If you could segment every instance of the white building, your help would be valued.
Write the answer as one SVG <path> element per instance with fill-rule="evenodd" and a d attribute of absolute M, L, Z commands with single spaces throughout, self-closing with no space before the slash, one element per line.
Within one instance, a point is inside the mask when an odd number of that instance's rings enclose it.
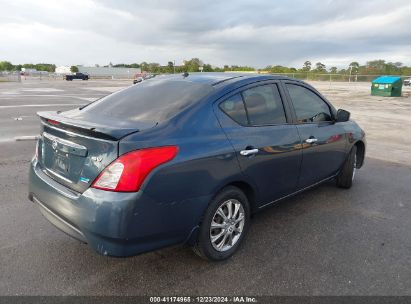
<path fill-rule="evenodd" d="M 27 74 L 35 74 L 39 72 L 40 71 L 35 70 L 37 69 L 22 68 L 21 67 L 21 71 Z"/>
<path fill-rule="evenodd" d="M 134 68 L 112 67 L 93 67 L 77 66 L 79 70 L 79 72 L 88 74 L 92 77 L 111 78 L 115 79 L 116 78 L 120 79 L 121 78 L 133 78 L 135 74 L 140 73 L 141 73 L 141 69 L 139 68 Z"/>
<path fill-rule="evenodd" d="M 57 74 L 69 74 L 71 73 L 70 68 L 70 66 L 58 66 L 60 67 L 56 67 L 55 72 Z"/>

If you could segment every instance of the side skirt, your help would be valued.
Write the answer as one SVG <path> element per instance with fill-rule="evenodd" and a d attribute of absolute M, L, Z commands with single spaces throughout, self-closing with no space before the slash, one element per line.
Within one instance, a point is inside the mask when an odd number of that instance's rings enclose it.
<path fill-rule="evenodd" d="M 317 186 L 327 181 L 334 179 L 338 174 L 338 173 L 334 175 L 332 175 L 332 176 L 322 180 L 307 187 L 301 189 L 297 191 L 282 197 L 271 202 L 258 207 L 258 209 L 262 209 L 269 206 L 274 204 L 280 201 L 298 194 L 316 186 Z"/>

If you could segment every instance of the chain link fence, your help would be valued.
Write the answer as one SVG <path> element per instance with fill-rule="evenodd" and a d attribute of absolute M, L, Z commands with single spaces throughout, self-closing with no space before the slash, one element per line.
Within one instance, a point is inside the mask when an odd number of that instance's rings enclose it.
<path fill-rule="evenodd" d="M 42 81 L 52 81 L 65 80 L 64 75 L 62 74 L 51 73 L 47 72 L 26 74 L 18 72 L 6 72 L 8 71 L 2 72 L 0 70 L 0 82 L 7 82 Z M 89 79 L 100 80 L 132 80 L 135 76 L 131 74 L 125 74 L 123 75 L 103 75 L 101 76 L 97 75 L 93 75 L 89 76 Z"/>
<path fill-rule="evenodd" d="M 305 73 L 275 73 L 275 75 L 281 75 L 297 79 L 308 81 L 324 81 L 332 83 L 333 82 L 370 82 L 380 75 L 363 75 L 331 74 Z M 42 72 L 27 74 L 22 74 L 19 72 L 6 72 L 0 72 L 0 81 L 9 82 L 17 82 L 29 80 L 36 81 L 46 80 L 50 81 L 55 80 L 64 80 L 64 75 L 60 74 L 46 72 Z M 106 75 L 90 75 L 90 79 L 101 80 L 126 80 L 133 79 L 134 75 L 130 73 L 126 74 Z M 411 76 L 400 76 L 403 80 L 411 77 Z"/>
<path fill-rule="evenodd" d="M 19 72 L 11 72 L 5 71 L 1 72 L 0 70 L 0 82 L 20 82 L 21 80 L 21 76 Z"/>
<path fill-rule="evenodd" d="M 275 75 L 281 75 L 297 79 L 309 81 L 317 81 L 340 82 L 370 82 L 381 75 L 360 75 L 352 74 L 354 75 L 342 74 L 328 74 L 306 73 L 275 73 Z M 411 76 L 398 76 L 404 79 L 411 78 Z"/>

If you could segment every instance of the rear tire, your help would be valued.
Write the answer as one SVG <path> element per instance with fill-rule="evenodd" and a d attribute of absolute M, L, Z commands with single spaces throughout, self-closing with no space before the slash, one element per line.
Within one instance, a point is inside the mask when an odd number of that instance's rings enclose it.
<path fill-rule="evenodd" d="M 248 229 L 250 220 L 250 209 L 247 197 L 239 188 L 233 186 L 229 186 L 220 191 L 210 203 L 206 211 L 200 227 L 199 235 L 196 243 L 193 248 L 194 252 L 204 259 L 214 261 L 221 261 L 229 258 L 236 252 L 243 240 Z"/>
<path fill-rule="evenodd" d="M 336 179 L 337 186 L 341 188 L 349 189 L 352 186 L 356 171 L 357 161 L 357 147 L 353 146 L 349 154 L 338 175 Z"/>

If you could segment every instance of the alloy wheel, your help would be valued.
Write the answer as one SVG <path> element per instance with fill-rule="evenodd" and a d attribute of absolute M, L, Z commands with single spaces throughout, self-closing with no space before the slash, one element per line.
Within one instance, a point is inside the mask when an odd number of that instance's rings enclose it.
<path fill-rule="evenodd" d="M 244 209 L 242 205 L 237 199 L 231 199 L 226 201 L 219 207 L 215 213 L 211 222 L 210 231 L 210 237 L 211 243 L 214 249 L 220 252 L 223 252 L 229 250 L 237 243 L 240 238 L 244 228 L 245 220 L 245 216 Z"/>

